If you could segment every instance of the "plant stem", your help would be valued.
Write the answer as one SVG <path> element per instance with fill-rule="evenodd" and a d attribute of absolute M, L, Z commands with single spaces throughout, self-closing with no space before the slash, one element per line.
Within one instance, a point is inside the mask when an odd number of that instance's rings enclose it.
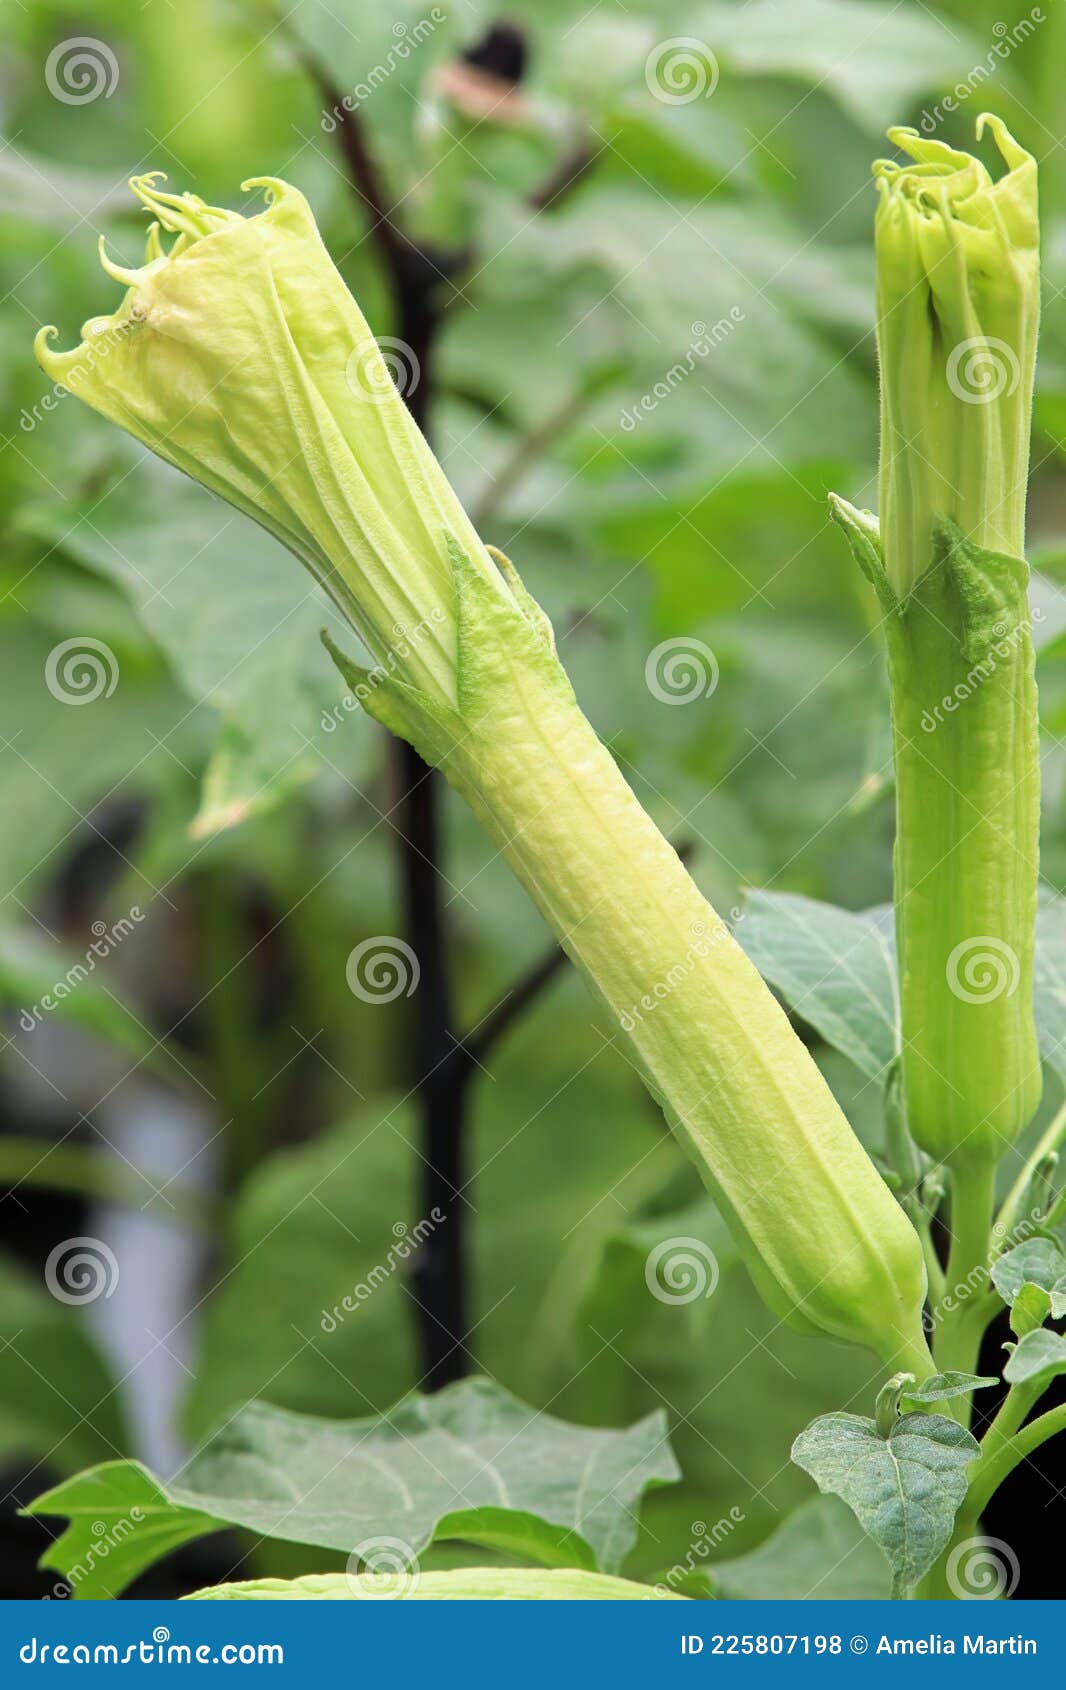
<path fill-rule="evenodd" d="M 969 1286 L 975 1272 L 986 1273 L 994 1202 L 995 1167 L 989 1162 L 955 1164 L 951 1172 L 950 1247 L 944 1282 L 949 1293 L 956 1294 L 952 1308 L 945 1310 L 934 1337 L 934 1352 L 938 1370 L 974 1373 L 986 1321 L 986 1302 L 961 1295 L 962 1289 Z M 959 1420 L 968 1425 L 972 1404 L 967 1397 L 954 1408 Z"/>
<path fill-rule="evenodd" d="M 1011 1235 L 1019 1209 L 1033 1175 L 1042 1160 L 1058 1148 L 1066 1136 L 1066 1102 L 1063 1102 L 1029 1155 L 998 1212 L 993 1229 L 997 1245 L 997 1253 L 1010 1247 L 1014 1241 Z"/>
<path fill-rule="evenodd" d="M 1015 1431 L 1009 1439 L 999 1443 L 990 1455 L 982 1457 L 974 1476 L 965 1508 L 968 1519 L 978 1520 L 994 1494 L 1014 1469 L 1018 1465 L 1049 1439 L 1066 1428 L 1066 1404 L 1061 1404 Z"/>

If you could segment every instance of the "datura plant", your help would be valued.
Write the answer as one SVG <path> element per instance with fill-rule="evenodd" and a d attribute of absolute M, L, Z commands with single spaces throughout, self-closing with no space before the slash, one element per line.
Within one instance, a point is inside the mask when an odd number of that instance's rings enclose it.
<path fill-rule="evenodd" d="M 49 376 L 268 528 L 307 564 L 361 636 L 375 664 L 362 670 L 340 656 L 342 671 L 369 714 L 409 741 L 467 799 L 608 1012 L 727 1217 L 763 1294 L 780 1315 L 807 1329 L 868 1345 L 887 1363 L 927 1373 L 931 1366 L 921 1324 L 925 1276 L 920 1240 L 860 1145 L 814 1062 L 758 974 L 637 801 L 575 701 L 546 620 L 510 564 L 482 544 L 391 380 L 366 323 L 331 261 L 302 194 L 280 180 L 244 184 L 267 189 L 267 210 L 249 218 L 162 191 L 153 177 L 132 184 L 154 221 L 143 268 L 106 268 L 129 289 L 116 315 L 86 324 L 81 348 L 53 352 L 49 328 L 37 338 L 38 357 Z M 157 225 L 178 237 L 164 252 Z M 107 357 L 86 355 L 104 339 Z"/>
<path fill-rule="evenodd" d="M 468 802 L 584 976 L 707 1183 L 770 1307 L 798 1328 L 867 1346 L 890 1372 L 872 1415 L 826 1414 L 798 1437 L 792 1455 L 824 1491 L 842 1495 L 891 1564 L 897 1593 L 958 1594 L 952 1570 L 997 1483 L 1060 1422 L 1026 1417 L 1057 1366 L 1040 1328 L 1050 1311 L 1066 1312 L 1066 1258 L 1047 1230 L 1016 1245 L 1015 1223 L 1066 1117 L 1050 1127 L 991 1224 L 995 1166 L 1033 1115 L 1041 1092 L 1032 1011 L 1038 791 L 1036 708 L 1023 529 L 1038 290 L 1035 164 L 996 120 L 987 119 L 1006 166 L 995 181 L 979 161 L 905 129 L 889 132 L 912 162 L 877 164 L 878 335 L 883 393 L 880 520 L 837 499 L 833 508 L 880 600 L 889 651 L 897 790 L 896 898 L 902 998 L 902 1065 L 890 1073 L 885 1111 L 900 1203 L 875 1169 L 786 1014 L 642 808 L 577 704 L 545 617 L 507 558 L 483 544 L 402 401 L 364 319 L 326 253 L 305 199 L 285 182 L 263 179 L 267 208 L 249 217 L 164 191 L 155 176 L 131 184 L 153 220 L 142 267 L 104 266 L 128 290 L 116 313 L 85 325 L 83 345 L 61 354 L 44 328 L 36 348 L 46 374 L 276 535 L 310 568 L 371 654 L 365 667 L 327 641 L 351 690 L 370 716 L 414 745 Z M 977 1347 L 1000 1297 L 1014 1305 L 1008 1397 L 981 1445 L 968 1430 Z M 948 1185 L 952 1249 L 945 1273 L 929 1223 Z M 338 1581 L 304 1594 L 344 1595 Z"/>

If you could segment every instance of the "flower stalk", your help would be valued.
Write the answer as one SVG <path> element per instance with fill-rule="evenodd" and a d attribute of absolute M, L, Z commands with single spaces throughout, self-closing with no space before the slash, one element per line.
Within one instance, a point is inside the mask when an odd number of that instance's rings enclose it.
<path fill-rule="evenodd" d="M 550 625 L 508 562 L 483 546 L 393 385 L 361 314 L 329 260 L 303 197 L 282 182 L 267 182 L 268 210 L 249 218 L 207 207 L 194 196 L 165 194 L 147 177 L 133 187 L 159 224 L 180 238 L 168 255 L 154 236 L 144 268 L 116 273 L 129 290 L 116 317 L 132 322 L 111 357 L 86 373 L 76 353 L 55 354 L 42 330 L 37 355 L 50 375 L 277 535 L 311 568 L 365 641 L 373 666 L 363 669 L 332 648 L 351 687 L 369 714 L 413 745 L 466 798 L 594 991 L 729 1221 L 758 1284 L 776 1312 L 799 1326 L 868 1345 L 889 1365 L 926 1377 L 932 1366 L 920 1325 L 926 1276 L 919 1239 L 856 1138 L 812 1059 L 755 969 L 641 807 L 580 709 L 554 649 Z"/>

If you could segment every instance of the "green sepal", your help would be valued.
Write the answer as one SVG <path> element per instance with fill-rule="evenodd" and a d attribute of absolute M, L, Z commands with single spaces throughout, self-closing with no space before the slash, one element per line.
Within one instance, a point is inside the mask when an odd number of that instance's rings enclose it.
<path fill-rule="evenodd" d="M 486 545 L 486 550 L 498 566 L 517 604 L 549 650 L 554 653 L 556 649 L 554 629 L 547 614 L 526 588 L 516 568 L 508 556 L 495 546 Z"/>
<path fill-rule="evenodd" d="M 468 729 L 483 725 L 499 714 L 509 715 L 523 672 L 531 669 L 559 702 L 574 703 L 574 695 L 568 679 L 545 638 L 546 617 L 519 581 L 511 565 L 499 586 L 476 567 L 451 533 L 446 536 L 456 590 L 458 709 Z"/>
<path fill-rule="evenodd" d="M 883 611 L 890 615 L 899 609 L 899 601 L 885 569 L 878 519 L 871 511 L 858 509 L 835 493 L 829 493 L 830 514 L 845 534 L 854 559 L 874 590 Z"/>
<path fill-rule="evenodd" d="M 981 664 L 1000 641 L 1028 619 L 1027 591 L 1029 572 L 1026 560 L 980 547 L 966 537 L 952 519 L 940 515 L 934 522 L 932 538 L 933 560 L 901 605 L 903 622 L 916 609 L 941 615 L 940 604 L 945 601 L 950 614 L 949 630 L 958 640 L 963 657 L 971 665 Z"/>
<path fill-rule="evenodd" d="M 463 733 L 463 724 L 457 715 L 406 683 L 380 669 L 369 670 L 355 663 L 334 641 L 328 630 L 322 629 L 321 639 L 349 689 L 369 716 L 389 731 L 411 744 L 425 762 L 437 766 L 448 756 Z"/>

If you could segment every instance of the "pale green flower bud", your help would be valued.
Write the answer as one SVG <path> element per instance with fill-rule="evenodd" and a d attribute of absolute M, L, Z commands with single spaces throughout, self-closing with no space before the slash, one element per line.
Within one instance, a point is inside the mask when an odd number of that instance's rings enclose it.
<path fill-rule="evenodd" d="M 154 241 L 143 270 L 117 273 L 130 290 L 107 330 L 126 323 L 110 354 L 84 369 L 84 349 L 59 357 L 39 338 L 38 352 L 49 374 L 282 538 L 326 586 L 380 662 L 375 672 L 340 661 L 366 711 L 413 744 L 464 795 L 605 1007 L 628 1051 L 712 1190 L 760 1287 L 779 1314 L 802 1327 L 869 1345 L 888 1362 L 924 1376 L 932 1369 L 920 1324 L 926 1277 L 919 1240 L 855 1136 L 811 1057 L 754 968 L 643 810 L 580 710 L 555 652 L 549 624 L 506 560 L 491 559 L 391 383 L 362 317 L 330 262 L 301 195 L 273 182 L 269 209 L 248 221 L 188 196 L 168 196 L 142 178 L 135 190 L 161 223 L 179 233 L 181 247 L 165 257 Z M 396 625 L 428 629 L 425 639 L 405 638 L 398 662 L 385 662 Z"/>

